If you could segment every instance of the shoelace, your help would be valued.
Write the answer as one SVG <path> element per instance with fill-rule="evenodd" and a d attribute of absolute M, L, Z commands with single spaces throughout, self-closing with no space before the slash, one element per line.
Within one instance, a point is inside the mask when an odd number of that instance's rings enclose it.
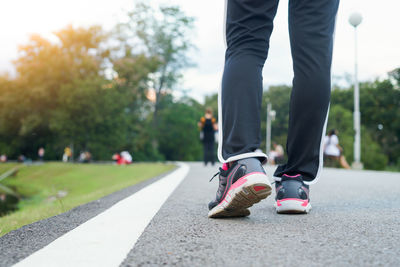
<path fill-rule="evenodd" d="M 215 173 L 209 181 L 210 182 L 218 175 L 222 172 L 221 171 L 217 171 L 219 172 Z M 275 181 L 271 183 L 271 185 L 276 183 L 276 181 Z"/>
<path fill-rule="evenodd" d="M 219 170 L 217 173 L 213 175 L 213 177 L 208 181 L 211 182 L 218 174 L 219 176 L 220 172 Z"/>

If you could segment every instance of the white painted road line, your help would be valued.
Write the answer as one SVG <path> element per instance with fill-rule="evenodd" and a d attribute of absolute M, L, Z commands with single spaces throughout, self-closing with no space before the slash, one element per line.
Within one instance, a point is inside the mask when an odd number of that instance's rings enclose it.
<path fill-rule="evenodd" d="M 183 163 L 179 163 L 179 169 L 139 191 L 131 196 L 117 203 L 110 208 L 57 239 L 42 249 L 34 253 L 14 266 L 52 266 L 118 266 L 125 258 L 149 223 L 167 199 L 182 181 L 189 171 L 189 166 Z"/>

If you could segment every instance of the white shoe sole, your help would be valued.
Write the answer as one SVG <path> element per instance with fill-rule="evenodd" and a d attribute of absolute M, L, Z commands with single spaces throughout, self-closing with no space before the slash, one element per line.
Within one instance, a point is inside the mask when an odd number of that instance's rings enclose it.
<path fill-rule="evenodd" d="M 231 215 L 246 209 L 266 198 L 271 194 L 272 188 L 268 178 L 265 174 L 261 173 L 251 173 L 242 177 L 231 186 L 224 199 L 215 207 L 209 211 L 208 216 L 209 218 L 213 218 L 236 217 Z"/>
<path fill-rule="evenodd" d="M 277 213 L 291 214 L 308 213 L 311 209 L 311 204 L 307 201 L 292 199 L 283 199 L 285 200 L 280 200 L 278 204 L 276 201 L 275 205 Z"/>

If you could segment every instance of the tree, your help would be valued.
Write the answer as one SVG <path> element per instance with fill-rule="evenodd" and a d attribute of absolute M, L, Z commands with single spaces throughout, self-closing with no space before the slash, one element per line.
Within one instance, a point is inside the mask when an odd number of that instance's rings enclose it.
<path fill-rule="evenodd" d="M 397 68 L 393 70 L 388 73 L 389 77 L 390 80 L 394 80 L 395 85 L 396 84 L 398 90 L 400 87 L 400 68 Z"/>
<path fill-rule="evenodd" d="M 160 112 L 160 122 L 158 135 L 160 152 L 164 155 L 167 160 L 187 160 L 192 161 L 202 159 L 202 147 L 199 138 L 199 132 L 197 126 L 197 122 L 203 113 L 203 109 L 195 100 L 188 98 L 184 98 L 178 101 L 174 102 L 171 95 L 163 98 L 161 103 L 164 107 Z"/>
<path fill-rule="evenodd" d="M 276 111 L 276 117 L 271 126 L 272 134 L 271 139 L 277 143 L 282 144 L 285 148 L 287 138 L 289 115 L 289 103 L 290 99 L 291 87 L 284 85 L 279 85 L 277 86 L 271 86 L 265 91 L 263 93 L 261 120 L 261 127 L 262 141 L 261 148 L 265 148 L 266 132 L 266 118 L 267 104 L 270 103 L 272 104 L 272 108 Z"/>
<path fill-rule="evenodd" d="M 158 11 L 159 19 L 154 19 L 155 10 L 146 9 L 142 4 L 143 10 L 138 9 L 131 13 L 130 23 L 135 23 L 134 37 L 118 34 L 110 35 L 104 32 L 100 27 L 76 28 L 69 26 L 55 33 L 58 40 L 53 42 L 34 34 L 27 44 L 20 47 L 18 58 L 15 62 L 17 77 L 13 79 L 6 76 L 0 76 L 0 151 L 15 159 L 20 153 L 35 159 L 38 147 L 45 146 L 47 159 L 55 159 L 60 157 L 65 146 L 73 143 L 75 151 L 90 149 L 95 159 L 109 159 L 112 153 L 124 150 L 132 151 L 134 160 L 157 160 L 165 158 L 153 144 L 155 137 L 163 138 L 152 128 L 154 107 L 151 96 L 152 88 L 157 88 L 157 103 L 161 103 L 163 98 L 170 98 L 172 88 L 179 79 L 181 70 L 189 65 L 186 54 L 190 47 L 188 31 L 192 26 L 193 19 L 185 17 L 178 7 L 163 7 Z M 179 107 L 183 106 L 190 114 L 199 109 L 200 104 L 188 101 L 177 103 Z M 192 152 L 182 152 L 185 158 L 196 158 L 196 145 L 192 148 L 181 148 Z M 169 109 L 174 109 L 175 102 L 165 105 Z M 157 104 L 157 109 L 163 105 Z"/>
<path fill-rule="evenodd" d="M 213 111 L 213 115 L 217 120 L 218 122 L 218 115 L 219 117 L 218 110 L 218 94 L 216 93 L 209 96 L 205 96 L 204 107 L 205 108 L 210 107 Z"/>
<path fill-rule="evenodd" d="M 6 151 L 12 157 L 17 157 L 20 153 L 32 157 L 36 156 L 37 149 L 41 146 L 45 146 L 47 151 L 46 156 L 53 159 L 60 156 L 65 146 L 73 143 L 76 151 L 89 149 L 97 159 L 109 159 L 112 153 L 132 144 L 133 128 L 137 129 L 140 113 L 135 101 L 138 88 L 143 84 L 150 71 L 146 66 L 151 66 L 151 61 L 138 55 L 132 65 L 128 86 L 121 81 L 128 75 L 122 72 L 123 68 L 118 65 L 123 60 L 116 60 L 115 69 L 123 74 L 121 79 L 108 79 L 105 74 L 105 66 L 109 59 L 109 50 L 106 46 L 109 36 L 103 32 L 100 27 L 76 28 L 68 27 L 55 33 L 59 42 L 53 43 L 36 35 L 32 37 L 27 45 L 21 46 L 19 58 L 15 62 L 17 69 L 17 78 L 12 80 L 6 77 L 0 79 L 2 94 L 0 112 L 0 135 L 6 142 L 0 145 L 0 149 Z"/>
<path fill-rule="evenodd" d="M 154 117 L 154 124 L 156 128 L 159 121 L 157 120 L 161 98 L 171 91 L 178 81 L 181 76 L 181 71 L 190 65 L 189 59 L 187 53 L 193 46 L 191 42 L 191 36 L 190 32 L 193 27 L 194 19 L 185 15 L 179 7 L 170 6 L 168 7 L 161 7 L 157 10 L 152 9 L 148 4 L 140 3 L 135 6 L 133 11 L 128 13 L 128 21 L 118 26 L 121 39 L 126 39 L 126 47 L 133 47 L 132 51 L 136 50 L 136 53 L 144 53 L 147 57 L 155 59 L 158 62 L 156 70 L 152 73 L 148 90 L 155 90 Z"/>
<path fill-rule="evenodd" d="M 388 156 L 390 164 L 395 164 L 400 157 L 400 90 L 395 88 L 394 85 L 390 79 L 380 81 L 376 81 L 372 83 L 365 83 L 360 92 L 361 114 L 362 115 L 361 120 L 363 125 L 365 125 L 374 140 L 380 144 L 384 152 Z"/>
<path fill-rule="evenodd" d="M 354 139 L 353 120 L 353 116 L 351 111 L 336 103 L 332 103 L 330 109 L 327 129 L 335 129 L 339 131 L 340 146 L 345 150 L 343 152 L 347 160 L 351 163 L 354 157 L 353 151 Z M 364 164 L 364 168 L 369 169 L 381 170 L 385 169 L 388 160 L 378 143 L 373 140 L 369 131 L 368 131 L 364 125 L 361 130 L 362 135 L 361 138 L 362 141 L 361 145 L 362 149 L 361 154 L 361 160 Z"/>

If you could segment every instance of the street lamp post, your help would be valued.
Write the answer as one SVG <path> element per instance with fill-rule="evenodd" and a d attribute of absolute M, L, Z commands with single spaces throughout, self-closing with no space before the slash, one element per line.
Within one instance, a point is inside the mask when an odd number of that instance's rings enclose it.
<path fill-rule="evenodd" d="M 275 110 L 272 110 L 272 106 L 271 103 L 268 103 L 267 106 L 267 111 L 266 130 L 266 154 L 269 155 L 271 148 L 271 123 L 275 118 L 276 114 Z"/>
<path fill-rule="evenodd" d="M 354 120 L 353 118 L 354 124 L 355 135 L 354 142 L 354 161 L 351 166 L 355 169 L 362 169 L 363 165 L 361 162 L 361 138 L 360 115 L 359 91 L 358 74 L 358 69 L 357 46 L 357 27 L 362 21 L 362 17 L 360 13 L 352 13 L 349 18 L 349 23 L 354 27 L 355 43 L 355 54 L 354 77 Z"/>

